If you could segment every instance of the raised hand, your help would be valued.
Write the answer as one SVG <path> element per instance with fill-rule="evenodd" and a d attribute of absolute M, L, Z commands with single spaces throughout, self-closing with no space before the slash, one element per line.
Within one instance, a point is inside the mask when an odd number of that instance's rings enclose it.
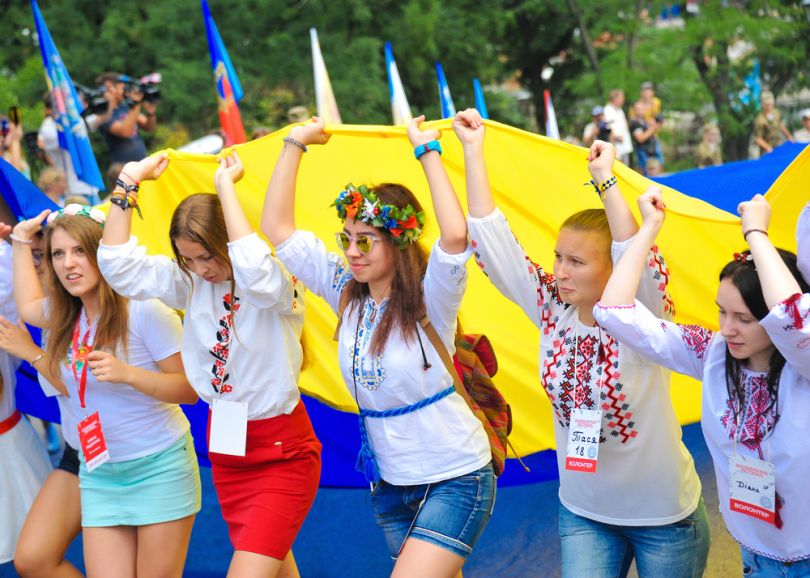
<path fill-rule="evenodd" d="M 423 131 L 420 126 L 425 119 L 425 115 L 421 115 L 413 119 L 407 128 L 407 132 L 411 145 L 415 148 L 423 144 L 439 139 L 441 135 L 438 130 L 432 129 Z"/>
<path fill-rule="evenodd" d="M 662 192 L 658 187 L 651 185 L 637 200 L 642 218 L 642 226 L 650 226 L 659 230 L 664 221 L 666 205 L 663 200 Z"/>
<path fill-rule="evenodd" d="M 463 146 L 482 144 L 484 137 L 485 129 L 481 115 L 475 108 L 470 108 L 456 113 L 452 124 L 454 132 Z"/>
<path fill-rule="evenodd" d="M 24 242 L 30 240 L 35 234 L 41 230 L 42 224 L 50 213 L 50 209 L 46 209 L 37 216 L 18 223 L 13 229 L 14 236 Z"/>
<path fill-rule="evenodd" d="M 127 383 L 131 383 L 130 366 L 121 361 L 111 354 L 107 352 L 98 350 L 94 350 L 87 355 L 87 362 L 93 374 L 97 380 L 102 382 Z"/>
<path fill-rule="evenodd" d="M 741 225 L 743 234 L 753 230 L 758 230 L 767 232 L 771 215 L 771 208 L 767 200 L 761 194 L 757 194 L 749 201 L 742 202 L 738 206 L 738 212 L 741 217 Z"/>
<path fill-rule="evenodd" d="M 219 185 L 220 183 L 225 181 L 235 183 L 239 181 L 244 176 L 244 166 L 236 151 L 232 151 L 228 156 L 218 158 L 219 166 L 216 171 L 214 176 L 215 184 Z"/>
<path fill-rule="evenodd" d="M 325 125 L 324 120 L 314 115 L 310 122 L 306 124 L 293 127 L 290 132 L 289 137 L 307 146 L 317 144 L 326 144 L 331 136 L 325 130 Z"/>
<path fill-rule="evenodd" d="M 169 163 L 168 154 L 162 153 L 148 157 L 137 162 L 130 162 L 125 165 L 121 172 L 121 176 L 122 180 L 134 180 L 134 184 L 150 180 L 157 180 L 167 167 Z"/>
<path fill-rule="evenodd" d="M 595 140 L 591 147 L 587 159 L 589 163 L 588 168 L 594 180 L 599 183 L 610 177 L 616 156 L 616 151 L 614 146 L 610 143 L 599 140 Z"/>
<path fill-rule="evenodd" d="M 8 238 L 12 231 L 12 227 L 2 222 L 0 222 L 0 240 L 2 240 Z"/>

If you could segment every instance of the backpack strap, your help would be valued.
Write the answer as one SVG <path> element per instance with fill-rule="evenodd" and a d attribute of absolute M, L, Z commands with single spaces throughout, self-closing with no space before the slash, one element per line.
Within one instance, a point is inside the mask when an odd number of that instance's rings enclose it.
<path fill-rule="evenodd" d="M 468 406 L 473 407 L 469 394 L 461 381 L 460 377 L 447 348 L 432 325 L 428 317 L 424 316 L 419 322 L 437 353 L 438 353 L 446 369 L 453 379 L 453 382 L 456 392 L 464 399 Z"/>

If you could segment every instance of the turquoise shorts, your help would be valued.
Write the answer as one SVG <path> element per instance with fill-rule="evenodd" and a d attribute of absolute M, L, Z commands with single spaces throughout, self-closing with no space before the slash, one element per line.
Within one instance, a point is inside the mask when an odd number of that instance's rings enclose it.
<path fill-rule="evenodd" d="M 89 473 L 82 455 L 79 473 L 83 527 L 139 526 L 178 520 L 197 513 L 201 506 L 201 486 L 197 461 L 191 434 L 187 433 L 166 449 L 144 457 L 121 462 L 105 463 Z"/>

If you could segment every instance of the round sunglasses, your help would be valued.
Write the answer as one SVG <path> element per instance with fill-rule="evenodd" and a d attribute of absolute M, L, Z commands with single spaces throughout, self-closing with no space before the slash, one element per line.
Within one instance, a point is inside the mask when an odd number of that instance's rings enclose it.
<path fill-rule="evenodd" d="M 337 232 L 336 237 L 337 243 L 344 252 L 350 249 L 350 247 L 353 240 L 356 244 L 358 250 L 364 254 L 368 254 L 372 250 L 374 238 L 364 234 L 357 235 L 356 237 L 352 237 L 345 232 Z"/>

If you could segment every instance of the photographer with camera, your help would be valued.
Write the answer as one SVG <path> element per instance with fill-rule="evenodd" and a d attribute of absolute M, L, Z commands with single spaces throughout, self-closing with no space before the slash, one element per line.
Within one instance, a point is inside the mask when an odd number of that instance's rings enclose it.
<path fill-rule="evenodd" d="M 147 156 L 145 144 L 139 134 L 139 130 L 153 131 L 157 122 L 157 102 L 144 99 L 144 94 L 136 84 L 127 91 L 127 82 L 129 78 L 117 73 L 105 73 L 99 77 L 98 82 L 104 86 L 110 114 L 109 119 L 97 128 L 103 135 L 108 145 L 111 163 L 123 163 L 141 160 Z"/>
<path fill-rule="evenodd" d="M 649 122 L 645 117 L 646 104 L 638 100 L 631 110 L 633 117 L 630 123 L 630 129 L 637 161 L 638 167 L 644 176 L 654 176 L 660 173 L 663 166 L 659 159 L 654 165 L 654 170 L 649 161 L 657 156 L 660 146 L 657 135 L 661 127 L 661 122 L 656 118 Z"/>
<path fill-rule="evenodd" d="M 603 107 L 599 106 L 595 106 L 592 110 L 592 121 L 586 125 L 583 134 L 583 146 L 589 147 L 593 144 L 595 140 L 599 140 L 612 143 L 615 139 L 613 135 L 611 124 L 606 121 Z"/>

